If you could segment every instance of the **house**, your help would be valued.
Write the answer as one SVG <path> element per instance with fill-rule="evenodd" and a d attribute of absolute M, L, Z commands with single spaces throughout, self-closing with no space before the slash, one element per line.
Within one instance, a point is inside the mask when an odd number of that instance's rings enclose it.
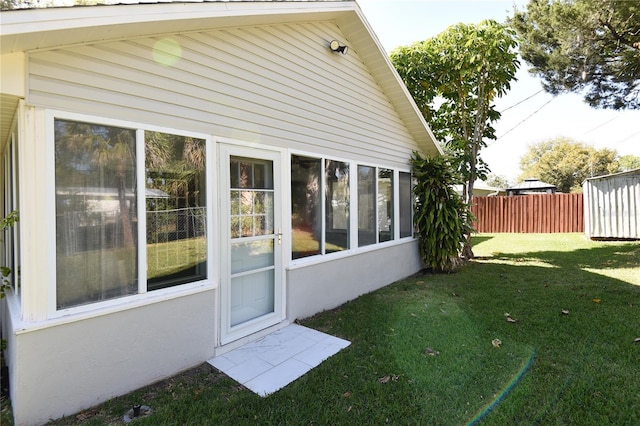
<path fill-rule="evenodd" d="M 506 194 L 505 189 L 494 187 L 489 185 L 484 181 L 478 180 L 474 183 L 473 194 L 474 197 L 500 196 L 504 195 Z M 454 190 L 461 196 L 463 192 L 463 185 L 455 185 Z"/>
<path fill-rule="evenodd" d="M 543 182 L 536 178 L 528 178 L 523 181 L 513 186 L 506 189 L 508 196 L 520 195 L 537 194 L 541 193 L 545 194 L 554 194 L 556 191 L 556 186 L 548 183 Z"/>
<path fill-rule="evenodd" d="M 437 156 L 441 149 L 355 1 L 208 1 L 2 11 L 1 44 L 1 141 L 4 215 L 19 209 L 21 221 L 5 233 L 2 259 L 13 269 L 12 288 L 4 300 L 2 327 L 11 382 L 11 400 L 16 424 L 35 424 L 78 411 L 189 368 L 304 317 L 331 308 L 418 271 L 422 266 L 413 233 L 410 158 L 413 151 Z"/>
<path fill-rule="evenodd" d="M 588 178 L 583 184 L 584 208 L 584 226 L 587 237 L 594 239 L 602 238 L 607 239 L 640 239 L 640 168 L 619 173 Z"/>

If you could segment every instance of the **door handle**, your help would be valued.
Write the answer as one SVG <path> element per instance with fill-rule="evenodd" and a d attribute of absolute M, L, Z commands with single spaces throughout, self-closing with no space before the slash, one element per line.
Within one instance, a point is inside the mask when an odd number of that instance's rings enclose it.
<path fill-rule="evenodd" d="M 282 230 L 283 229 L 279 228 L 277 236 L 278 238 L 278 245 L 281 245 L 282 243 Z"/>

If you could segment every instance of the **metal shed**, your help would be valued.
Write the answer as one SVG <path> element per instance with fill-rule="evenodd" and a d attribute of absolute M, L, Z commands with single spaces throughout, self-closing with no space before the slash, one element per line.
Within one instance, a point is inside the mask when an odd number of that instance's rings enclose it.
<path fill-rule="evenodd" d="M 583 183 L 584 203 L 584 215 L 585 233 L 590 238 L 636 239 L 640 239 L 640 168 L 624 172 L 589 178 Z"/>

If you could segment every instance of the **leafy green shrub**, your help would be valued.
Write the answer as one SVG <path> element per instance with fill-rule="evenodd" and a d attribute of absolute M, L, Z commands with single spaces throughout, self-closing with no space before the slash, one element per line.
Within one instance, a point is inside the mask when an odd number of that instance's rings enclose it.
<path fill-rule="evenodd" d="M 419 238 L 420 255 L 426 266 L 438 272 L 452 272 L 462 261 L 461 256 L 464 244 L 472 231 L 468 219 L 471 214 L 467 206 L 456 192 L 453 186 L 461 182 L 446 156 L 427 158 L 421 157 L 419 153 L 414 152 L 411 161 L 414 176 L 417 180 L 414 193 L 416 199 L 414 220 Z"/>
<path fill-rule="evenodd" d="M 0 268 L 0 299 L 4 298 L 7 290 L 11 289 L 11 282 L 9 278 L 12 272 L 11 268 L 3 264 Z M 10 212 L 7 216 L 0 220 L 0 231 L 3 233 L 5 229 L 14 226 L 19 220 L 19 214 L 17 210 L 13 210 L 15 211 Z M 0 337 L 0 351 L 4 351 L 6 349 L 7 343 L 6 339 Z M 2 237 L 0 234 L 0 242 L 3 242 Z"/>
<path fill-rule="evenodd" d="M 12 271 L 12 269 L 4 265 L 0 267 L 0 299 L 5 297 L 6 290 L 11 289 L 11 282 L 9 281 L 9 277 Z M 17 210 L 13 210 L 15 211 L 10 212 L 7 216 L 0 220 L 0 231 L 4 231 L 4 230 L 13 226 L 19 221 L 19 214 Z M 0 242 L 3 241 L 0 235 Z"/>

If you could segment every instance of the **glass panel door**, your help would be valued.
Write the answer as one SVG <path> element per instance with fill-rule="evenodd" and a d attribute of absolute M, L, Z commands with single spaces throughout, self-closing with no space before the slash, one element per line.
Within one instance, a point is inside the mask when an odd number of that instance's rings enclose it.
<path fill-rule="evenodd" d="M 282 316 L 281 251 L 282 238 L 280 221 L 279 194 L 275 171 L 279 170 L 279 153 L 241 147 L 225 146 L 221 149 L 223 165 L 225 201 L 223 205 L 223 233 L 225 244 L 223 251 L 223 267 L 221 287 L 222 305 L 222 343 L 237 339 L 279 322 Z"/>
<path fill-rule="evenodd" d="M 230 157 L 230 186 L 229 190 L 230 208 L 229 214 L 230 220 L 231 300 L 230 323 L 231 327 L 274 312 L 274 244 L 273 209 L 274 205 L 273 170 L 273 162 L 264 160 Z"/>

